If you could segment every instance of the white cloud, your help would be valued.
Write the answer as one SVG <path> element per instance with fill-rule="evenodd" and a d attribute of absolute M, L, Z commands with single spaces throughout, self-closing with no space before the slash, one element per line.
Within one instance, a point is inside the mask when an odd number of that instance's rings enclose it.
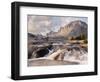
<path fill-rule="evenodd" d="M 40 33 L 45 35 L 48 31 L 49 29 L 50 31 L 51 25 L 51 21 L 48 16 L 31 16 L 33 17 L 28 16 L 28 32 L 30 32 L 34 34 L 39 34 Z"/>

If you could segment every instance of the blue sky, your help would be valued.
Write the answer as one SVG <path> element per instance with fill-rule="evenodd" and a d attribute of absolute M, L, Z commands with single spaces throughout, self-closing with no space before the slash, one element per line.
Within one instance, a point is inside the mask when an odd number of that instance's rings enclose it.
<path fill-rule="evenodd" d="M 71 22 L 71 21 L 80 20 L 84 22 L 88 23 L 88 18 L 86 17 L 76 17 L 72 16 L 74 17 L 64 16 L 47 16 L 43 15 L 45 16 L 35 15 L 28 15 L 27 19 L 28 17 L 28 31 L 29 33 L 38 34 L 46 35 L 48 32 L 52 31 L 56 32 L 62 27 L 63 27 Z"/>

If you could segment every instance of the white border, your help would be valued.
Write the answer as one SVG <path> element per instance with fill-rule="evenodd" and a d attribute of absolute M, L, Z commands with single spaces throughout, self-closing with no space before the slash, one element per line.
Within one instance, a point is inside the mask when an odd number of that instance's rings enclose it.
<path fill-rule="evenodd" d="M 84 72 L 93 72 L 94 70 L 94 11 L 90 10 L 92 11 L 81 10 L 63 9 L 48 8 L 32 7 L 21 7 L 20 10 L 20 76 L 30 75 L 34 75 L 49 74 L 65 73 L 69 73 Z M 60 66 L 49 66 L 33 67 L 35 66 L 31 67 L 28 67 L 27 64 L 27 14 L 43 15 L 50 15 L 65 16 L 73 16 L 84 17 L 88 17 L 88 64 L 86 65 L 66 65 L 62 66 L 64 65 Z"/>

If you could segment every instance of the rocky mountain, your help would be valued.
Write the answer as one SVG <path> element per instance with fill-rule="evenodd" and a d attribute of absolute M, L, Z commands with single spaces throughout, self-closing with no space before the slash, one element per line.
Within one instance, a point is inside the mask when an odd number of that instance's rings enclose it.
<path fill-rule="evenodd" d="M 40 40 L 45 38 L 46 37 L 40 34 L 39 34 L 35 35 L 37 34 L 28 33 L 28 39 L 31 39 Z"/>
<path fill-rule="evenodd" d="M 59 37 L 60 36 L 69 38 L 67 37 L 76 37 L 82 34 L 84 34 L 86 37 L 88 33 L 87 34 L 88 27 L 86 23 L 82 21 L 78 20 L 77 21 L 73 21 L 63 27 L 62 27 L 57 31 L 59 32 L 51 32 L 47 34 L 49 37 Z"/>
<path fill-rule="evenodd" d="M 34 44 L 32 43 L 38 43 L 45 42 L 46 41 L 46 37 L 40 34 L 35 35 L 37 34 L 28 33 L 28 41 L 29 45 L 30 43 Z"/>

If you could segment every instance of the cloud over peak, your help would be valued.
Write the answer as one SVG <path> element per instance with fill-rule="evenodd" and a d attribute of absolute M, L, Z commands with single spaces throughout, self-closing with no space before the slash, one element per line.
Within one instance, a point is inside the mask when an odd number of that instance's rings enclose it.
<path fill-rule="evenodd" d="M 65 16 L 67 17 L 63 16 L 65 17 L 61 16 L 47 16 L 33 15 L 28 15 L 27 19 L 28 17 L 28 32 L 34 34 L 40 34 L 45 35 L 49 32 L 51 31 L 55 31 L 55 32 L 59 30 L 60 28 L 61 27 L 62 27 L 67 24 L 71 22 L 71 21 L 80 20 L 87 23 L 88 21 L 87 17 L 73 17 Z"/>

